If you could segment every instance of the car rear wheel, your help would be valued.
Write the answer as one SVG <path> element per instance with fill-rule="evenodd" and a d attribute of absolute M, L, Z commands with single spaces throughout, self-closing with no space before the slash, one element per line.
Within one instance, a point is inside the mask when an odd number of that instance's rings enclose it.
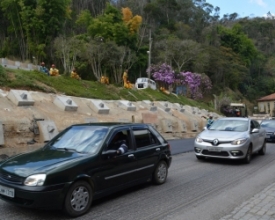
<path fill-rule="evenodd" d="M 92 201 L 92 195 L 93 195 L 91 186 L 86 182 L 84 181 L 78 181 L 73 184 L 69 190 L 66 196 L 64 206 L 64 212 L 70 216 L 75 217 L 81 216 L 82 215 L 88 211 L 91 205 Z"/>
<path fill-rule="evenodd" d="M 158 185 L 165 183 L 166 179 L 167 179 L 168 169 L 167 163 L 164 161 L 160 161 L 157 166 L 153 174 L 153 182 Z"/>
<path fill-rule="evenodd" d="M 244 163 L 249 164 L 251 160 L 252 152 L 252 147 L 250 146 L 247 151 L 246 156 L 244 159 Z"/>
<path fill-rule="evenodd" d="M 197 159 L 200 160 L 204 160 L 206 158 L 204 156 L 200 156 L 196 155 Z"/>
<path fill-rule="evenodd" d="M 266 141 L 264 141 L 262 147 L 258 153 L 260 154 L 258 155 L 265 155 L 266 151 Z"/>

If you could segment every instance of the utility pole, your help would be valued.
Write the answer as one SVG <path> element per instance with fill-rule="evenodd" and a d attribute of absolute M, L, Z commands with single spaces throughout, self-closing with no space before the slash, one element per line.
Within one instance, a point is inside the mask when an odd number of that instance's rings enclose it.
<path fill-rule="evenodd" d="M 151 65 L 151 49 L 152 43 L 151 32 L 151 28 L 149 31 L 149 51 L 147 51 L 148 55 L 148 78 L 151 78 L 151 67 L 150 69 Z"/>

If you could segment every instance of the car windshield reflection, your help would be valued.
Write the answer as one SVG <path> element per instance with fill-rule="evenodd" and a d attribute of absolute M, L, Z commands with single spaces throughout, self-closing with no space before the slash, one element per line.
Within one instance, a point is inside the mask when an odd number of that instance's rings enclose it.
<path fill-rule="evenodd" d="M 53 148 L 68 151 L 73 151 L 81 153 L 93 153 L 97 151 L 97 150 L 101 145 L 108 131 L 108 129 L 104 127 L 81 126 L 80 126 L 73 126 L 68 130 L 61 136 L 52 143 L 50 147 Z"/>
<path fill-rule="evenodd" d="M 225 131 L 243 132 L 248 130 L 248 123 L 247 121 L 235 120 L 217 120 L 219 121 L 215 121 L 208 130 Z"/>

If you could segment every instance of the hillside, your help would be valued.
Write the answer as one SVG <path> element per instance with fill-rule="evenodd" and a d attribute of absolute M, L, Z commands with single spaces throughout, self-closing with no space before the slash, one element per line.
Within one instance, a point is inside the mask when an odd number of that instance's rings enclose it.
<path fill-rule="evenodd" d="M 128 89 L 123 88 L 122 85 L 106 85 L 96 81 L 77 80 L 66 76 L 61 75 L 57 77 L 49 77 L 37 71 L 30 71 L 7 69 L 0 66 L 0 88 L 3 90 L 17 89 L 26 90 L 38 91 L 57 94 L 64 94 L 70 96 L 89 98 L 93 99 L 112 100 L 119 100 L 140 101 L 144 100 L 157 101 L 167 101 L 172 103 L 176 103 L 193 106 L 211 111 L 215 111 L 214 108 L 213 101 L 208 98 L 207 102 L 201 101 L 197 101 L 173 94 L 168 95 L 158 90 L 154 90 L 148 89 L 144 90 Z"/>

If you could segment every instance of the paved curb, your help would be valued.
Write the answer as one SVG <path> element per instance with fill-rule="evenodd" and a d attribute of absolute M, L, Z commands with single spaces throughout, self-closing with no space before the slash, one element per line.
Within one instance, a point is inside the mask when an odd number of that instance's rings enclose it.
<path fill-rule="evenodd" d="M 261 192 L 255 195 L 251 198 L 232 211 L 229 215 L 225 216 L 219 220 L 275 220 L 275 183 L 266 188 Z"/>

